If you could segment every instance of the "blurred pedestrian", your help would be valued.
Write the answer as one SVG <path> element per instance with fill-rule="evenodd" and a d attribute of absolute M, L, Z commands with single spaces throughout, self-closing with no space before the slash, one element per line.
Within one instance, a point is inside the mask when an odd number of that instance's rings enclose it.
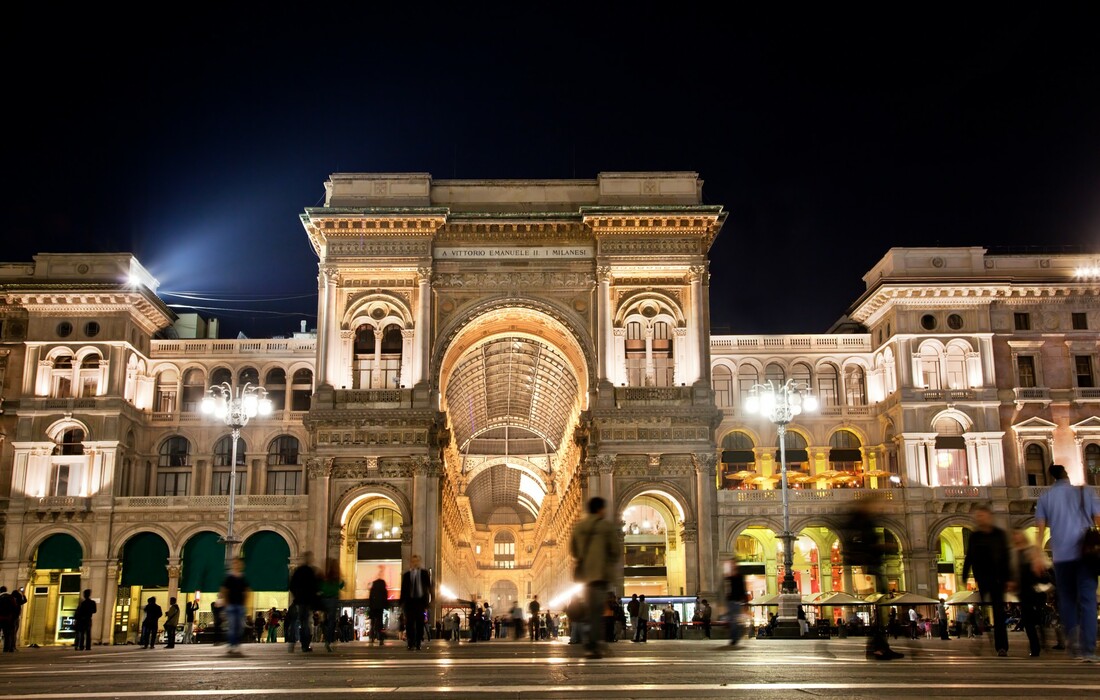
<path fill-rule="evenodd" d="M 320 586 L 320 595 L 325 617 L 325 647 L 328 652 L 333 652 L 332 644 L 336 637 L 340 591 L 346 586 L 340 575 L 339 564 L 337 560 L 329 557 L 326 567 L 325 576 Z"/>
<path fill-rule="evenodd" d="M 166 612 L 164 626 L 166 637 L 166 644 L 165 648 L 175 648 L 175 641 L 176 631 L 179 624 L 180 610 L 175 597 L 169 598 L 169 606 Z"/>
<path fill-rule="evenodd" d="M 1098 572 L 1089 568 L 1081 559 L 1081 545 L 1086 529 L 1100 525 L 1100 499 L 1094 489 L 1085 487 L 1073 488 L 1063 465 L 1051 464 L 1048 472 L 1055 483 L 1040 495 L 1036 508 L 1036 542 L 1041 545 L 1047 527 L 1050 527 L 1050 539 L 1060 618 L 1065 632 L 1068 651 L 1072 657 L 1091 662 L 1100 661 L 1096 654 L 1097 628 L 1096 621 Z M 1043 574 L 1044 562 L 1036 561 L 1032 566 L 1036 576 Z"/>
<path fill-rule="evenodd" d="M 602 615 L 609 582 L 613 580 L 616 566 L 622 553 L 616 529 L 606 518 L 607 507 L 606 502 L 602 497 L 594 496 L 587 503 L 587 515 L 574 526 L 570 543 L 570 551 L 576 563 L 574 578 L 585 586 L 587 603 L 588 629 L 587 649 L 589 658 L 600 658 L 603 654 Z"/>
<path fill-rule="evenodd" d="M 1012 578 L 1007 534 L 994 524 L 991 508 L 984 504 L 980 504 L 972 510 L 976 528 L 971 532 L 962 573 L 963 580 L 968 579 L 968 573 L 973 572 L 983 605 L 992 605 L 994 647 L 998 656 L 1007 656 L 1008 643 L 1005 614 L 1005 593 Z"/>
<path fill-rule="evenodd" d="M 198 599 L 193 601 L 185 602 L 184 614 L 185 623 L 182 643 L 190 645 L 193 641 L 193 633 L 195 621 L 195 615 L 199 607 Z"/>
<path fill-rule="evenodd" d="M 1026 633 L 1029 643 L 1029 657 L 1036 657 L 1040 655 L 1041 645 L 1040 630 L 1042 622 L 1043 607 L 1046 595 L 1036 588 L 1048 580 L 1045 569 L 1041 576 L 1035 575 L 1033 567 L 1037 559 L 1042 560 L 1042 554 L 1031 544 L 1023 530 L 1015 529 L 1012 534 L 1013 542 L 1013 555 L 1015 563 L 1013 568 L 1015 592 L 1019 601 L 1020 615 L 1020 625 Z"/>
<path fill-rule="evenodd" d="M 842 548 L 846 566 L 859 566 L 865 574 L 874 578 L 876 591 L 886 593 L 889 589 L 884 570 L 885 546 L 880 532 L 883 501 L 880 495 L 872 491 L 867 497 L 855 501 L 842 530 L 844 540 Z M 890 648 L 884 626 L 883 605 L 875 605 L 872 627 L 869 632 L 866 653 L 868 659 L 885 661 L 903 657 L 903 654 Z"/>
<path fill-rule="evenodd" d="M 724 565 L 724 573 L 725 595 L 729 628 L 729 645 L 736 646 L 740 640 L 743 632 L 743 626 L 742 619 L 747 601 L 747 594 L 744 577 L 739 568 L 739 562 L 735 559 L 728 559 Z"/>
<path fill-rule="evenodd" d="M 312 551 L 303 553 L 301 562 L 291 575 L 289 584 L 290 600 L 289 612 L 291 623 L 294 627 L 303 652 L 311 652 L 313 617 L 312 613 L 318 602 L 319 585 L 317 572 L 312 563 Z M 288 651 L 293 653 L 295 644 L 294 640 L 288 639 L 289 643 Z"/>
<path fill-rule="evenodd" d="M 372 582 L 368 595 L 368 612 L 370 620 L 370 643 L 373 647 L 374 642 L 378 641 L 380 647 L 385 645 L 385 633 L 384 614 L 389 604 L 388 593 L 388 588 L 385 581 L 383 568 L 379 567 L 377 578 Z"/>
<path fill-rule="evenodd" d="M 142 623 L 140 641 L 142 648 L 150 649 L 154 648 L 159 628 L 159 621 L 163 614 L 162 608 L 156 602 L 156 597 L 150 597 L 143 609 L 145 615 Z"/>
<path fill-rule="evenodd" d="M 227 653 L 231 655 L 241 655 L 240 646 L 244 630 L 245 604 L 249 588 L 244 575 L 244 560 L 238 557 L 232 559 L 230 571 L 223 581 L 221 587 L 220 594 L 224 602 L 224 612 L 227 624 L 228 649 Z"/>

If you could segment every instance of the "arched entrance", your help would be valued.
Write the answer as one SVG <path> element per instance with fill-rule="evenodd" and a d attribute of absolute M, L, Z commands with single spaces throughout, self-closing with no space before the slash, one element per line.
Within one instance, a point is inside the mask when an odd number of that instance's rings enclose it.
<path fill-rule="evenodd" d="M 204 531 L 195 534 L 188 539 L 184 545 L 181 558 L 181 572 L 179 583 L 178 603 L 182 609 L 185 605 L 197 600 L 199 606 L 196 617 L 196 626 L 204 628 L 213 621 L 210 605 L 217 597 L 222 582 L 226 574 L 225 565 L 225 545 L 221 535 L 211 531 Z"/>
<path fill-rule="evenodd" d="M 518 588 L 514 582 L 510 580 L 498 580 L 492 584 L 489 597 L 489 601 L 494 611 L 500 613 L 511 609 L 512 605 L 519 600 L 519 592 Z"/>
<path fill-rule="evenodd" d="M 395 504 L 387 499 L 379 497 L 366 502 L 349 522 L 347 529 L 350 549 L 354 559 L 350 570 L 354 571 L 354 599 L 367 599 L 373 581 L 380 578 L 385 580 L 390 600 L 398 599 L 400 592 L 400 578 L 402 570 L 402 543 L 404 520 Z"/>
<path fill-rule="evenodd" d="M 257 610 L 267 611 L 272 607 L 282 610 L 289 607 L 288 597 L 290 553 L 290 548 L 283 536 L 274 531 L 262 530 L 251 535 L 242 543 L 240 556 L 245 560 L 245 578 L 252 592 L 249 611 L 250 616 Z"/>
<path fill-rule="evenodd" d="M 140 532 L 129 538 L 123 546 L 121 557 L 122 564 L 114 614 L 114 643 L 121 644 L 127 641 L 139 642 L 143 606 L 154 596 L 162 609 L 167 609 L 168 591 L 168 566 L 169 546 L 159 534 L 151 532 Z"/>
<path fill-rule="evenodd" d="M 943 528 L 934 541 L 933 551 L 937 556 L 937 597 L 949 597 L 953 594 L 966 588 L 966 583 L 962 578 L 962 570 L 971 532 L 970 528 L 962 526 L 950 526 Z"/>
<path fill-rule="evenodd" d="M 682 509 L 670 495 L 654 491 L 644 493 L 632 499 L 624 510 L 621 517 L 624 531 L 624 595 L 643 594 L 648 598 L 671 595 L 685 595 L 686 579 L 684 544 L 679 532 L 683 519 Z"/>
<path fill-rule="evenodd" d="M 444 520 L 453 526 L 443 528 L 441 582 L 464 598 L 489 598 L 490 605 L 498 606 L 491 591 L 492 570 L 502 568 L 512 569 L 521 607 L 532 594 L 548 599 L 568 584 L 571 571 L 559 564 L 568 557 L 568 537 L 547 546 L 543 521 L 564 518 L 571 522 L 579 515 L 580 499 L 547 499 L 556 485 L 564 488 L 579 465 L 580 452 L 571 438 L 582 410 L 588 407 L 589 365 L 581 334 L 561 320 L 562 314 L 533 302 L 519 300 L 514 307 L 503 302 L 469 316 L 467 324 L 456 326 L 438 359 L 440 408 L 446 411 L 452 447 L 444 453 L 447 484 L 444 488 Z M 509 532 L 511 559 L 497 558 L 497 535 Z"/>
<path fill-rule="evenodd" d="M 47 536 L 37 547 L 34 554 L 34 572 L 25 593 L 29 604 L 22 614 L 23 637 L 28 644 L 50 644 L 71 642 L 76 636 L 72 624 L 72 617 L 78 603 L 81 589 L 81 569 L 83 558 L 83 549 L 79 541 L 69 534 L 58 533 Z"/>

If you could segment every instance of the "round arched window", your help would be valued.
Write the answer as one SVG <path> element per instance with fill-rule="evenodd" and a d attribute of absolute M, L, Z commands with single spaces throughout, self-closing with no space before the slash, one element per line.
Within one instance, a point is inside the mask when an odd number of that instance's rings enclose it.
<path fill-rule="evenodd" d="M 961 315 L 957 314 L 950 314 L 947 319 L 947 324 L 951 330 L 960 330 L 963 326 L 963 319 Z"/>
<path fill-rule="evenodd" d="M 66 321 L 61 321 L 57 326 L 56 330 L 58 337 L 65 338 L 70 336 L 73 331 L 73 327 L 71 323 Z"/>
<path fill-rule="evenodd" d="M 937 321 L 934 315 L 926 314 L 921 317 L 920 321 L 921 327 L 925 330 L 931 331 L 935 329 L 937 325 Z"/>
<path fill-rule="evenodd" d="M 90 321 L 85 324 L 84 329 L 85 336 L 90 338 L 98 335 L 100 331 L 100 324 L 94 321 Z"/>

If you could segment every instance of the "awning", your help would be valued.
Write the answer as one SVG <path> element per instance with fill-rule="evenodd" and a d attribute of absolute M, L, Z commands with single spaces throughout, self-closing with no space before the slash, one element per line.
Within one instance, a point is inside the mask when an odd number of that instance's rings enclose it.
<path fill-rule="evenodd" d="M 808 451 L 805 449 L 788 449 L 786 452 L 786 459 L 787 463 L 808 462 L 809 460 Z M 779 462 L 781 458 L 779 450 L 775 451 L 775 461 Z"/>
<path fill-rule="evenodd" d="M 829 462 L 861 462 L 863 459 L 860 449 L 840 448 L 834 448 L 830 450 L 829 457 Z"/>
<path fill-rule="evenodd" d="M 144 588 L 166 588 L 168 584 L 168 545 L 159 535 L 149 532 L 143 532 L 132 537 L 124 546 L 121 586 L 140 586 Z"/>
<path fill-rule="evenodd" d="M 225 576 L 225 544 L 221 540 L 221 536 L 213 532 L 201 532 L 189 539 L 183 548 L 182 567 L 179 588 L 185 592 L 204 591 L 209 592 L 218 591 Z"/>
<path fill-rule="evenodd" d="M 965 439 L 961 436 L 937 436 L 935 442 L 935 449 L 966 449 Z"/>
<path fill-rule="evenodd" d="M 38 546 L 36 560 L 36 568 L 41 570 L 56 569 L 80 569 L 82 562 L 82 548 L 78 541 L 72 536 L 67 534 L 55 534 L 50 536 Z"/>
<path fill-rule="evenodd" d="M 245 577 L 252 591 L 287 591 L 289 584 L 289 561 L 290 551 L 288 545 L 283 537 L 273 531 L 261 531 L 249 537 L 242 545 L 242 555 L 245 561 Z"/>
<path fill-rule="evenodd" d="M 751 450 L 724 450 L 721 454 L 721 462 L 728 464 L 734 464 L 751 463 L 755 461 L 755 453 Z"/>

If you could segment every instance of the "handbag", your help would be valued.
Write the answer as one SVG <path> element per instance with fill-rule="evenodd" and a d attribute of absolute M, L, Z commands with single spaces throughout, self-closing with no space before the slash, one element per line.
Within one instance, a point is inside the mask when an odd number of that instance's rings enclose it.
<path fill-rule="evenodd" d="M 1082 511 L 1088 519 L 1090 524 L 1084 531 L 1081 542 L 1080 560 L 1083 566 L 1095 576 L 1100 575 L 1100 529 L 1094 525 L 1094 518 L 1088 516 L 1088 510 L 1085 506 L 1085 487 L 1080 487 L 1081 503 Z"/>

